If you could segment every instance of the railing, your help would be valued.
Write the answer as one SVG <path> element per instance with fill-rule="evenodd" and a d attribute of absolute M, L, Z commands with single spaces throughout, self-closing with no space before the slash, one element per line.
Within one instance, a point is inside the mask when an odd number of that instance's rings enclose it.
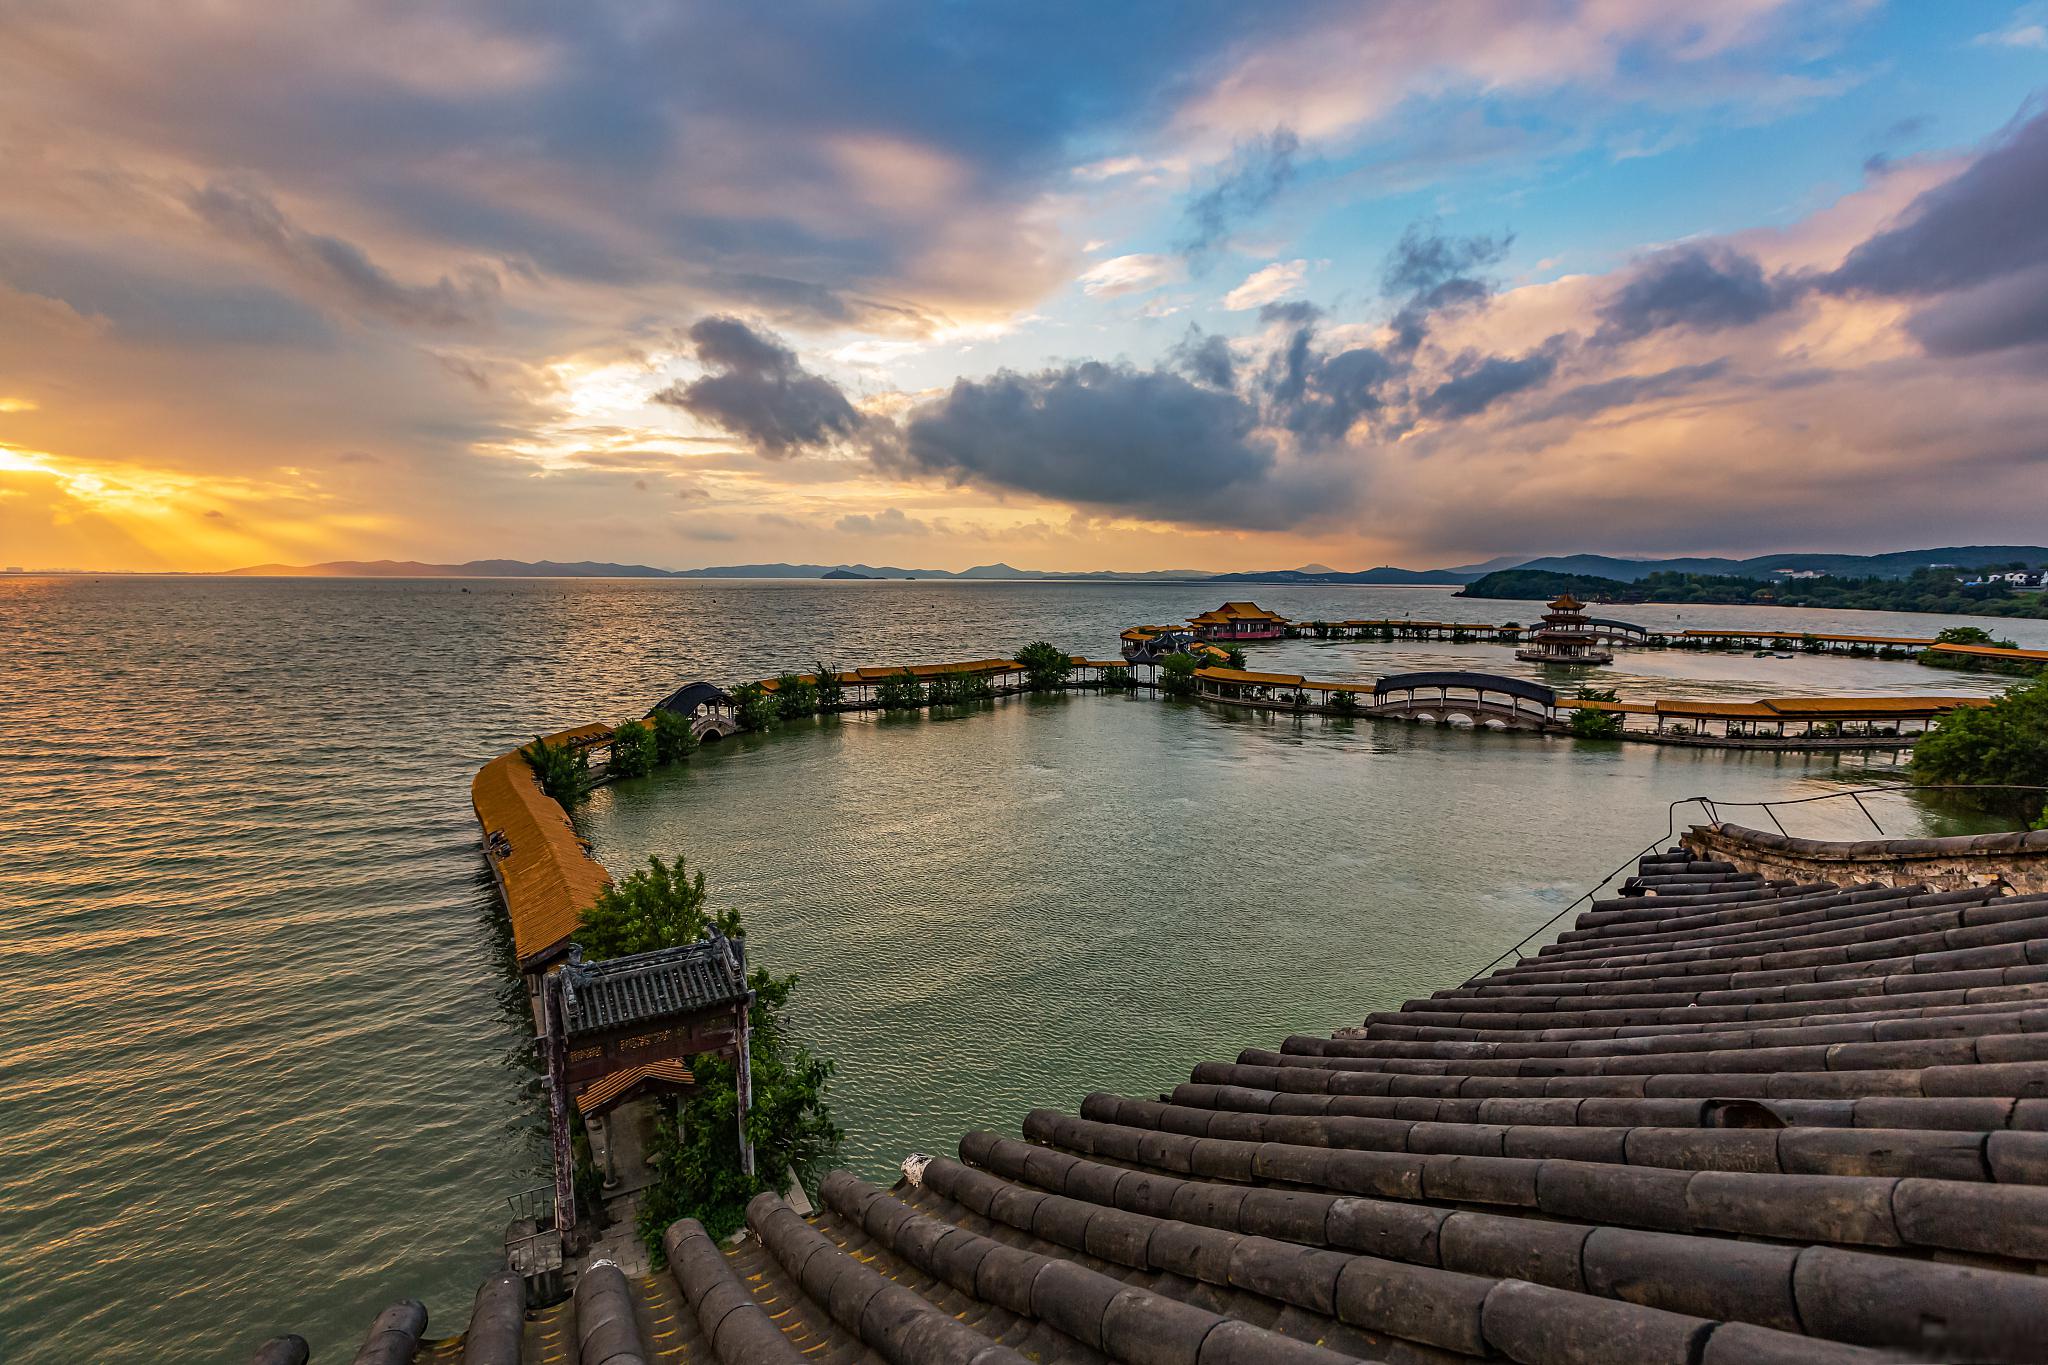
<path fill-rule="evenodd" d="M 1677 813 L 1679 807 L 1698 804 L 1711 822 L 1720 825 L 1720 808 L 1761 809 L 1782 834 L 1786 832 L 1774 809 L 1845 799 L 1851 799 L 1881 837 L 1887 834 L 1862 798 L 1868 796 L 1923 792 L 1973 792 L 1999 791 L 2048 793 L 2048 785 L 2024 784 L 1910 784 L 1904 783 L 1871 786 L 1772 801 L 1721 801 L 1701 794 L 1669 802 L 1666 833 L 1639 850 L 1572 902 L 1565 906 L 1473 974 L 1463 984 L 1472 985 L 1572 911 L 1594 899 L 1606 887 L 1639 866 L 1641 858 L 1678 840 Z"/>

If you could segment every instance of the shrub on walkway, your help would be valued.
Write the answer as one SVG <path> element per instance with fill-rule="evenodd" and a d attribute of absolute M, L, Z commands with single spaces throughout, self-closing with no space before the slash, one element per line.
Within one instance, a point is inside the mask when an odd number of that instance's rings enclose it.
<path fill-rule="evenodd" d="M 617 727 L 612 734 L 607 772 L 613 776 L 623 778 L 642 777 L 652 771 L 657 759 L 657 743 L 654 731 L 646 723 L 628 722 Z"/>

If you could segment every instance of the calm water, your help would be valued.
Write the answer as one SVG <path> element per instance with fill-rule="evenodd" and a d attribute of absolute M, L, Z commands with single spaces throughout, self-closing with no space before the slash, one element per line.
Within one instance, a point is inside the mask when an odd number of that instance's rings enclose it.
<path fill-rule="evenodd" d="M 748 677 L 823 657 L 841 665 L 987 655 L 1041 636 L 1101 656 L 1124 624 L 1178 618 L 1216 604 L 1217 589 L 1181 586 L 307 581 L 0 578 L 0 1021 L 0 1360 L 230 1361 L 273 1330 L 300 1329 L 331 1354 L 392 1297 L 424 1293 L 439 1332 L 458 1326 L 502 1229 L 503 1200 L 542 1171 L 520 1016 L 504 1004 L 503 945 L 466 798 L 475 765 L 541 730 L 637 713 L 678 681 Z M 1076 697 L 1010 702 L 942 720 L 833 719 L 711 750 L 689 767 L 599 793 L 583 818 L 611 867 L 681 851 L 706 866 L 717 898 L 746 910 L 760 960 L 805 974 L 803 1023 L 842 1064 L 838 1108 L 864 1169 L 1094 1088 L 1169 1085 L 1191 1062 L 1298 1029 L 1327 1028 L 1466 974 L 1662 830 L 1669 799 L 1813 792 L 1863 772 L 1860 762 L 1708 754 L 1218 713 L 1144 699 Z M 1629 695 L 1978 690 L 1984 681 L 1895 663 L 1633 653 L 1603 678 Z M 1505 648 L 1294 643 L 1255 651 L 1258 664 L 1340 678 L 1442 664 L 1517 671 Z M 1239 589 L 1287 614 L 1530 617 L 1528 604 L 1463 602 L 1426 589 Z M 1806 629 L 1932 630 L 1949 619 L 1684 607 L 1687 624 L 1788 621 Z M 1997 632 L 2048 645 L 2042 623 L 1997 621 Z"/>

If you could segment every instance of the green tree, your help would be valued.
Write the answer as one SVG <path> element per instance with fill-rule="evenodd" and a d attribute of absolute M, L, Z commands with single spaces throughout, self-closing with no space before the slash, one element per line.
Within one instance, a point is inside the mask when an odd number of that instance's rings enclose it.
<path fill-rule="evenodd" d="M 1247 657 L 1242 647 L 1234 644 L 1224 647 L 1225 666 L 1242 672 L 1247 666 Z"/>
<path fill-rule="evenodd" d="M 1036 692 L 1052 690 L 1063 686 L 1072 670 L 1071 656 L 1048 642 L 1037 641 L 1027 645 L 1017 653 L 1016 660 L 1025 670 L 1027 689 Z"/>
<path fill-rule="evenodd" d="M 2017 647 L 2014 641 L 1995 639 L 1987 630 L 1972 626 L 1956 626 L 1943 629 L 1937 634 L 1936 643 L 1989 646 L 2009 649 Z"/>
<path fill-rule="evenodd" d="M 636 1228 L 659 1264 L 663 1232 L 680 1217 L 695 1217 L 713 1238 L 722 1239 L 743 1225 L 746 1202 L 764 1190 L 780 1193 L 795 1181 L 815 1198 L 819 1178 L 837 1164 L 842 1132 L 833 1121 L 825 1095 L 834 1066 L 792 1035 L 786 1019 L 787 1002 L 798 977 L 776 977 L 756 968 L 748 981 L 756 996 L 750 1013 L 753 1106 L 746 1124 L 755 1149 L 756 1175 L 742 1173 L 737 1131 L 739 1107 L 734 1064 L 712 1055 L 692 1059 L 697 1085 L 682 1103 L 669 1105 L 658 1117 L 648 1156 L 655 1182 L 643 1195 Z"/>
<path fill-rule="evenodd" d="M 931 678 L 927 688 L 927 703 L 932 706 L 951 705 L 963 700 L 962 678 L 959 674 L 943 673 Z"/>
<path fill-rule="evenodd" d="M 657 739 L 649 725 L 638 721 L 629 721 L 615 728 L 611 736 L 610 753 L 607 771 L 614 777 L 631 778 L 644 776 L 651 772 L 657 760 Z"/>
<path fill-rule="evenodd" d="M 741 1226 L 747 1201 L 762 1190 L 780 1191 L 796 1180 L 815 1196 L 817 1179 L 836 1163 L 841 1134 L 824 1099 L 833 1065 L 790 1034 L 785 1016 L 797 976 L 776 977 L 757 967 L 749 973 L 753 1105 L 746 1125 L 756 1153 L 756 1174 L 749 1178 L 741 1169 L 737 1124 L 739 1110 L 736 1069 L 731 1061 L 710 1054 L 691 1059 L 697 1083 L 685 1101 L 668 1103 L 658 1115 L 648 1158 L 656 1179 L 643 1199 L 636 1229 L 659 1261 L 661 1235 L 678 1217 L 696 1217 L 718 1238 Z M 671 865 L 651 856 L 648 865 L 605 891 L 585 913 L 576 940 L 588 956 L 601 959 L 698 942 L 713 928 L 733 939 L 743 937 L 744 928 L 737 910 L 707 911 L 704 873 L 690 875 L 680 854 Z"/>
<path fill-rule="evenodd" d="M 1101 670 L 1101 684 L 1103 688 L 1111 690 L 1127 690 L 1135 687 L 1136 683 L 1129 668 L 1124 666 L 1115 666 Z"/>
<path fill-rule="evenodd" d="M 840 671 L 835 665 L 819 661 L 813 668 L 818 705 L 821 710 L 832 710 L 841 707 L 844 699 L 844 685 L 839 677 Z"/>
<path fill-rule="evenodd" d="M 1918 741 L 1912 753 L 1911 773 L 1917 782 L 1936 785 L 2048 785 L 2048 679 L 2038 679 L 2014 686 L 1989 707 L 1960 707 L 1941 715 L 1933 732 Z M 1973 804 L 2032 822 L 2042 819 L 2044 807 L 2042 792 L 1989 790 L 1968 794 Z"/>
<path fill-rule="evenodd" d="M 981 701 L 991 699 L 994 695 L 994 686 L 990 676 L 984 672 L 961 676 L 958 681 L 958 699 L 965 702 Z"/>
<path fill-rule="evenodd" d="M 759 730 L 767 728 L 780 714 L 780 707 L 773 694 L 757 682 L 749 682 L 733 689 L 732 693 L 740 725 L 746 730 Z"/>
<path fill-rule="evenodd" d="M 521 751 L 545 793 L 566 808 L 589 792 L 591 781 L 587 750 L 567 743 L 551 745 L 544 738 L 537 738 Z"/>
<path fill-rule="evenodd" d="M 665 765 L 686 759 L 699 745 L 690 717 L 665 709 L 658 709 L 651 715 L 657 760 Z"/>
<path fill-rule="evenodd" d="M 899 711 L 915 709 L 924 704 L 924 692 L 916 676 L 907 670 L 882 680 L 876 689 L 878 702 L 883 711 Z"/>
<path fill-rule="evenodd" d="M 1165 657 L 1159 664 L 1158 685 L 1160 692 L 1171 697 L 1186 697 L 1194 695 L 1197 689 L 1196 672 L 1200 665 L 1193 655 L 1185 653 L 1174 653 Z"/>
<path fill-rule="evenodd" d="M 1338 690 L 1331 693 L 1329 699 L 1329 708 L 1340 717 L 1355 717 L 1361 709 L 1356 693 L 1348 690 Z"/>
<path fill-rule="evenodd" d="M 1619 716 L 1591 708 L 1575 708 L 1569 723 L 1570 733 L 1574 738 L 1587 739 L 1617 739 L 1623 730 Z"/>
<path fill-rule="evenodd" d="M 735 938 L 743 932 L 737 911 L 707 912 L 704 873 L 689 874 L 684 856 L 679 853 L 670 865 L 651 855 L 647 866 L 606 888 L 592 905 L 584 910 L 575 939 L 587 958 L 600 960 L 697 942 L 710 927 Z"/>
<path fill-rule="evenodd" d="M 782 719 L 796 719 L 814 714 L 818 710 L 819 696 L 816 684 L 795 673 L 783 673 L 776 681 L 775 695 L 778 717 Z"/>

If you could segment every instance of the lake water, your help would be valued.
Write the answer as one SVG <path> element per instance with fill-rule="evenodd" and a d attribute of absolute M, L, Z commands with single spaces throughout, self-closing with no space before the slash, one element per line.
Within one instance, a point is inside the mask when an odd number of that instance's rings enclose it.
<path fill-rule="evenodd" d="M 426 1296 L 438 1332 L 459 1326 L 503 1229 L 503 1197 L 538 1181 L 544 1166 L 524 1033 L 466 792 L 477 764 L 543 730 L 637 714 L 680 681 L 735 681 L 787 668 L 988 656 L 1042 637 L 1100 658 L 1124 625 L 1184 618 L 1226 595 L 1201 585 L 246 580 L 0 577 L 0 1006 L 0 1360 L 235 1361 L 272 1330 L 301 1330 L 325 1353 L 352 1344 L 375 1309 L 408 1292 Z M 609 867 L 682 853 L 707 870 L 716 900 L 745 910 L 756 960 L 802 975 L 801 1024 L 841 1065 L 836 1101 L 852 1165 L 880 1175 L 905 1153 L 1094 1089 L 1168 1086 L 1195 1060 L 1358 1020 L 1369 1010 L 1462 978 L 1665 830 L 1667 802 L 1700 792 L 1732 799 L 1815 793 L 1866 774 L 1865 760 L 1725 754 L 1230 713 L 1136 696 L 1014 700 L 940 718 L 837 717 L 713 747 L 687 766 L 599 792 L 581 816 Z M 1628 696 L 1993 691 L 1997 681 L 1870 660 L 1627 653 L 1600 680 Z M 1501 647 L 1293 642 L 1253 650 L 1254 665 L 1335 678 L 1447 665 L 1534 675 Z M 1531 620 L 1532 604 L 1462 601 L 1432 589 L 1234 588 L 1285 614 Z M 1640 608 L 1640 622 L 1928 633 L 1954 619 L 1743 608 Z M 1820 808 L 1799 832 L 1852 834 L 1856 817 Z M 1990 621 L 1996 633 L 2048 646 L 2044 622 Z M 1887 829 L 1940 827 L 1893 805 Z"/>

